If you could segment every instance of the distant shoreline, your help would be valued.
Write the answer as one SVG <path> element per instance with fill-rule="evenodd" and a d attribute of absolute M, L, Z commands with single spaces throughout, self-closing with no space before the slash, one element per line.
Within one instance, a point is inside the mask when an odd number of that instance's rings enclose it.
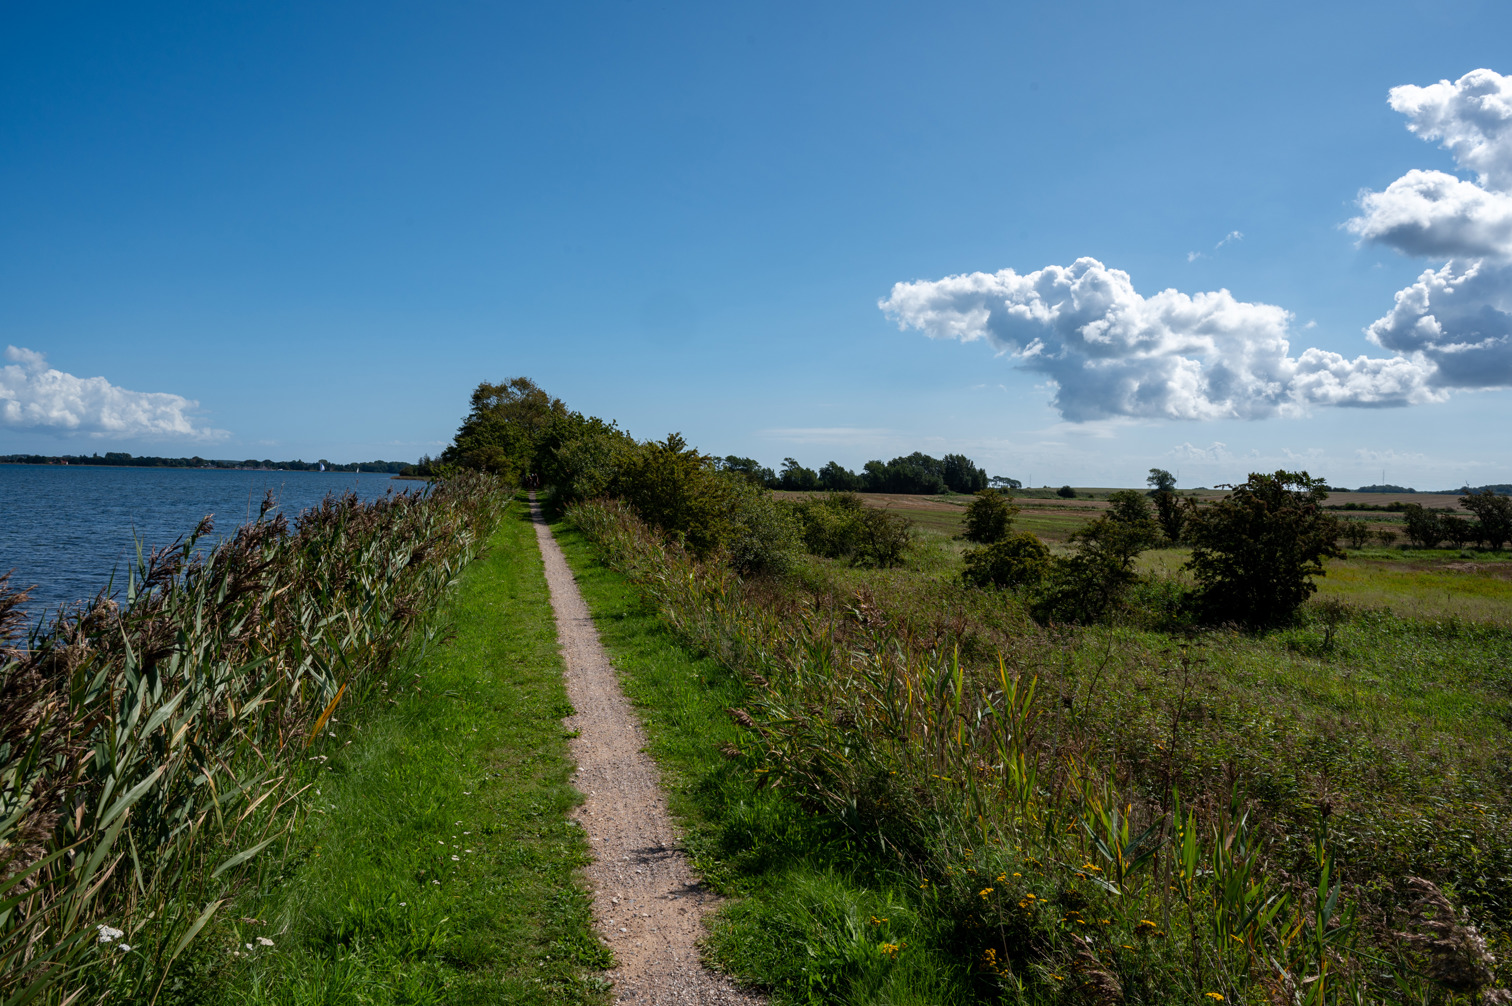
<path fill-rule="evenodd" d="M 60 467 L 123 470 L 166 470 L 232 472 L 256 472 L 304 474 L 381 475 L 396 479 L 430 481 L 428 476 L 410 476 L 394 474 L 379 470 L 354 470 L 328 469 L 323 471 L 315 469 L 256 468 L 208 466 L 158 465 L 121 465 L 78 463 L 49 463 L 0 461 L 0 466 L 33 467 Z"/>

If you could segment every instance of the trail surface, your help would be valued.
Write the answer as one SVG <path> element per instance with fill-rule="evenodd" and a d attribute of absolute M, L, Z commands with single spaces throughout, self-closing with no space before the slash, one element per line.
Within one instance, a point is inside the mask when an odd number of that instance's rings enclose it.
<path fill-rule="evenodd" d="M 646 741 L 637 717 L 624 695 L 563 554 L 544 521 L 532 494 L 532 511 L 566 668 L 566 687 L 576 713 L 563 722 L 574 732 L 570 750 L 578 768 L 574 782 L 587 798 L 575 815 L 589 837 L 595 859 L 586 872 L 593 891 L 596 926 L 618 962 L 608 977 L 614 982 L 615 1002 L 642 1004 L 756 1005 L 765 1001 L 734 986 L 728 978 L 704 967 L 697 947 L 704 930 L 700 919 L 718 900 L 696 880 L 679 848 L 656 765 L 644 751 Z"/>

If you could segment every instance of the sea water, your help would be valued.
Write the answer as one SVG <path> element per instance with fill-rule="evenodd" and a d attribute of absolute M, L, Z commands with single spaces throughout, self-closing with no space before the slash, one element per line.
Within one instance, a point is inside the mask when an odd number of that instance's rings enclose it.
<path fill-rule="evenodd" d="M 415 490 L 425 483 L 392 479 L 389 474 L 0 464 L 0 573 L 11 572 L 9 588 L 33 587 L 26 610 L 34 619 L 62 605 L 93 597 L 112 580 L 116 592 L 123 592 L 129 570 L 135 566 L 139 541 L 143 554 L 190 534 L 203 516 L 214 516 L 214 540 L 232 534 L 241 524 L 257 518 L 265 494 L 271 490 L 279 502 L 279 511 L 292 520 L 303 510 L 316 505 L 329 493 L 353 492 L 366 501 L 392 491 Z"/>

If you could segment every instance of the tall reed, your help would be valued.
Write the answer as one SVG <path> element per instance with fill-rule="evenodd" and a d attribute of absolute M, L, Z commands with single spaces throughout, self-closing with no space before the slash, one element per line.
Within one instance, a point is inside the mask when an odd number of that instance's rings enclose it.
<path fill-rule="evenodd" d="M 299 766 L 318 753 L 337 711 L 389 693 L 395 657 L 417 631 L 433 631 L 423 617 L 497 524 L 509 494 L 491 477 L 465 475 L 426 493 L 391 494 L 365 505 L 353 495 L 330 496 L 289 523 L 269 495 L 257 519 L 209 549 L 210 517 L 175 546 L 141 555 L 120 597 L 102 594 L 25 633 L 22 606 L 26 596 L 0 577 L 0 1005 L 90 1001 L 113 991 L 145 1003 L 156 1000 L 173 965 L 301 812 Z"/>
<path fill-rule="evenodd" d="M 1311 1004 L 1358 1002 L 1384 973 L 1391 987 L 1428 991 L 1437 984 L 1403 940 L 1372 946 L 1336 876 L 1325 828 L 1315 836 L 1312 861 L 1299 874 L 1267 859 L 1267 841 L 1237 789 L 1225 797 L 1142 791 L 1100 766 L 1096 742 L 1052 717 L 1035 688 L 1040 673 L 1058 658 L 1055 640 L 1030 628 L 1003 636 L 997 659 L 961 655 L 961 626 L 923 626 L 864 595 L 828 608 L 740 580 L 726 568 L 697 560 L 613 501 L 572 507 L 567 516 L 595 542 L 606 562 L 628 575 L 684 639 L 745 675 L 749 701 L 729 712 L 750 731 L 740 752 L 763 785 L 783 787 L 799 802 L 845 823 L 863 848 L 916 883 L 923 909 L 981 982 L 1019 1001 L 1257 1001 Z"/>

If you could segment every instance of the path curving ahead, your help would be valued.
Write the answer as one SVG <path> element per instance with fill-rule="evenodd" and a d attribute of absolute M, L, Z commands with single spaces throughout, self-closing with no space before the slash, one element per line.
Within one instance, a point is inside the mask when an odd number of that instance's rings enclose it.
<path fill-rule="evenodd" d="M 617 1003 L 713 1006 L 759 1004 L 765 1000 L 736 988 L 729 979 L 703 966 L 697 944 L 704 931 L 701 918 L 718 900 L 695 879 L 678 844 L 656 765 L 644 751 L 646 740 L 637 717 L 623 693 L 566 560 L 548 528 L 532 493 L 531 508 L 566 668 L 566 688 L 575 713 L 563 722 L 568 730 L 577 732 L 570 749 L 578 769 L 574 782 L 587 797 L 575 816 L 587 833 L 595 859 L 585 872 L 593 893 L 596 928 L 615 955 L 618 965 L 610 974 Z"/>

